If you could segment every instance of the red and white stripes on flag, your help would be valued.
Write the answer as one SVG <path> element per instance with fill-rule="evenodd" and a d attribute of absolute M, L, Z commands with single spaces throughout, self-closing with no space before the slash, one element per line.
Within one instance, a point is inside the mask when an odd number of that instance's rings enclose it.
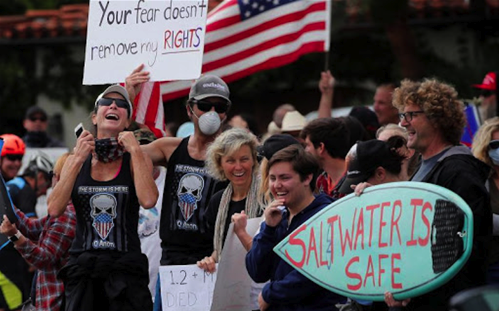
<path fill-rule="evenodd" d="M 274 68 L 288 64 L 298 59 L 301 55 L 314 52 L 324 52 L 329 50 L 330 22 L 330 0 L 226 0 L 208 14 L 202 72 L 217 75 L 227 82 L 233 81 L 263 70 Z M 187 95 L 192 81 L 161 82 L 161 92 L 164 101 Z"/>
<path fill-rule="evenodd" d="M 165 126 L 163 102 L 161 98 L 160 89 L 160 82 L 147 82 L 142 85 L 140 92 L 135 99 L 134 104 L 134 112 L 133 117 L 136 122 L 147 125 L 158 138 L 165 136 Z"/>

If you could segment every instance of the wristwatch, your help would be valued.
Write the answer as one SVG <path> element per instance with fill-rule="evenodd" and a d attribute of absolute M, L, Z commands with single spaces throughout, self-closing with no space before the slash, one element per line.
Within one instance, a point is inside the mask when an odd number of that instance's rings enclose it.
<path fill-rule="evenodd" d="M 20 231 L 17 231 L 15 235 L 8 237 L 9 240 L 13 243 L 19 240 L 19 239 L 22 235 Z"/>

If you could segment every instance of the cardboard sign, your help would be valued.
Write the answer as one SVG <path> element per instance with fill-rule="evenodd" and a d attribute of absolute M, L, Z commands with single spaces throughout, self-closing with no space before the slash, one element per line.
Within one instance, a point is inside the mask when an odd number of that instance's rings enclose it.
<path fill-rule="evenodd" d="M 247 252 L 236 235 L 233 230 L 232 222 L 229 227 L 217 272 L 217 278 L 213 298 L 213 303 L 211 307 L 211 311 L 223 311 L 227 310 L 238 311 L 245 311 L 255 309 L 250 298 L 252 285 L 252 281 L 245 268 L 245 259 Z M 247 220 L 246 232 L 251 236 L 254 236 L 258 229 L 263 218 L 253 218 Z"/>
<path fill-rule="evenodd" d="M 335 202 L 312 217 L 275 247 L 274 251 L 287 262 L 311 280 L 332 291 L 344 296 L 360 299 L 383 301 L 385 292 L 390 290 L 398 300 L 421 295 L 438 287 L 454 276 L 462 267 L 468 259 L 472 249 L 473 223 L 472 213 L 466 202 L 456 194 L 442 187 L 426 183 L 412 182 L 398 182 L 367 188 L 359 198 L 353 194 Z"/>
<path fill-rule="evenodd" d="M 146 64 L 145 70 L 150 72 L 151 81 L 180 80 L 195 79 L 200 76 L 202 63 L 208 0 L 90 0 L 87 34 L 83 83 L 85 85 L 124 82 L 125 78 L 140 64 Z"/>
<path fill-rule="evenodd" d="M 177 266 L 160 266 L 159 270 L 161 286 L 162 310 L 188 311 L 204 311 L 209 310 L 212 303 L 213 292 L 217 276 L 216 272 L 212 274 L 204 271 L 195 265 L 179 265 Z"/>

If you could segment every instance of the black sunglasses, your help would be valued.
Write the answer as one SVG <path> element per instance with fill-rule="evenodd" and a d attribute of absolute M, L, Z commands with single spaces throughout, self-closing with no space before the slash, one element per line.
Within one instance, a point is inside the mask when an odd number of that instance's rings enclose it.
<path fill-rule="evenodd" d="M 220 102 L 212 102 L 200 100 L 194 100 L 190 101 L 194 104 L 197 104 L 199 110 L 206 112 L 210 111 L 214 106 L 217 113 L 226 113 L 228 110 L 228 104 Z"/>
<path fill-rule="evenodd" d="M 29 117 L 29 120 L 33 122 L 37 121 L 37 120 L 42 122 L 46 122 L 47 121 L 47 117 L 41 116 L 39 117 Z"/>
<path fill-rule="evenodd" d="M 482 90 L 480 94 L 481 94 L 481 96 L 485 97 L 489 97 L 494 94 L 494 91 L 490 90 Z"/>
<path fill-rule="evenodd" d="M 97 104 L 100 106 L 110 106 L 114 102 L 116 103 L 117 107 L 127 109 L 125 110 L 129 111 L 130 107 L 127 101 L 122 99 L 108 98 L 102 98 L 98 100 Z"/>
<path fill-rule="evenodd" d="M 499 148 L 499 140 L 492 140 L 491 142 L 490 140 L 489 147 L 490 149 L 494 149 L 494 150 Z"/>
<path fill-rule="evenodd" d="M 4 156 L 11 161 L 17 161 L 15 160 L 22 161 L 23 157 L 23 155 L 16 155 L 12 154 L 8 154 Z"/>

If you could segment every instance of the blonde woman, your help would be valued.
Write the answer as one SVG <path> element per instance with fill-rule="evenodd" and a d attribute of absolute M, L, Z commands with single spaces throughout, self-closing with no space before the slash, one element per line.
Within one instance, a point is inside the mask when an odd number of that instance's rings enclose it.
<path fill-rule="evenodd" d="M 487 282 L 490 284 L 499 284 L 499 117 L 495 117 L 485 121 L 476 134 L 473 141 L 472 152 L 475 157 L 492 167 L 488 181 L 488 187 L 490 195 L 490 199 L 491 209 L 493 213 L 493 239 L 490 247 L 489 260 L 489 269 L 487 275 Z"/>
<path fill-rule="evenodd" d="M 206 257 L 197 263 L 199 267 L 209 272 L 215 272 L 215 264 L 219 261 L 232 216 L 237 213 L 245 215 L 244 219 L 240 219 L 234 229 L 244 247 L 248 249 L 247 244 L 251 242 L 251 236 L 246 233 L 245 224 L 241 225 L 248 218 L 254 218 L 263 214 L 258 201 L 258 191 L 259 181 L 257 155 L 257 141 L 255 136 L 242 129 L 234 128 L 220 134 L 207 150 L 207 159 L 206 164 L 211 175 L 220 180 L 229 182 L 227 188 L 216 193 L 211 199 L 205 215 L 206 226 L 209 234 L 213 235 L 213 244 L 214 250 L 211 256 Z"/>

